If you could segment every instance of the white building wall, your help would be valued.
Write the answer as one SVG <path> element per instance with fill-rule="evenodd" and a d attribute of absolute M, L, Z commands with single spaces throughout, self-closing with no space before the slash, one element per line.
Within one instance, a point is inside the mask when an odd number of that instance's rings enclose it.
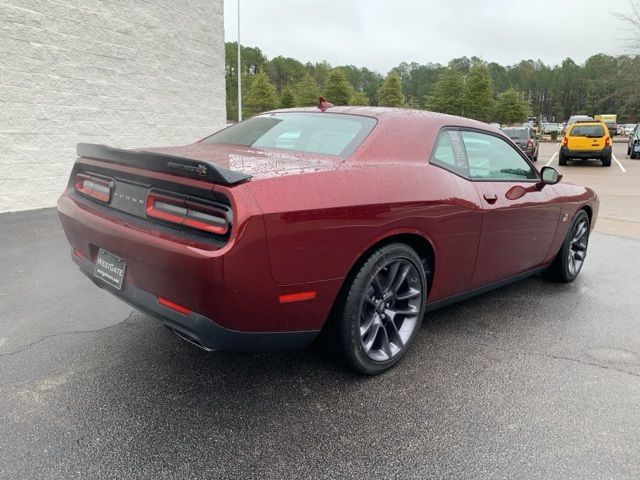
<path fill-rule="evenodd" d="M 66 185 L 78 142 L 101 143 L 119 147 L 134 147 L 178 145 L 192 142 L 223 126 L 225 116 L 223 0 L 1 0 L 0 5 L 0 212 L 53 206 Z"/>

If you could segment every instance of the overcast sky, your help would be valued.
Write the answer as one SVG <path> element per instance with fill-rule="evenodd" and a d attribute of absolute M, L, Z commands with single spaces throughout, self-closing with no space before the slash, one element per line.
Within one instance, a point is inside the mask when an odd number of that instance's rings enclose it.
<path fill-rule="evenodd" d="M 580 63 L 595 53 L 623 54 L 627 52 L 625 41 L 627 34 L 624 24 L 611 13 L 629 11 L 628 0 L 438 0 L 241 0 L 241 44 L 248 46 L 258 46 L 269 59 L 279 55 L 292 57 L 304 62 L 326 60 L 333 65 L 351 64 L 385 73 L 400 62 L 443 63 L 460 56 L 476 56 L 505 65 L 515 63 L 522 59 L 540 59 L 549 64 L 557 64 L 568 56 Z M 227 41 L 235 41 L 237 37 L 237 0 L 225 0 L 225 33 Z"/>

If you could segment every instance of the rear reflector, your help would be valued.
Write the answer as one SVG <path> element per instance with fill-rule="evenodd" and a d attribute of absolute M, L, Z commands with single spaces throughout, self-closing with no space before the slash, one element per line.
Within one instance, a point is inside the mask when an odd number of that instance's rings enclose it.
<path fill-rule="evenodd" d="M 316 299 L 316 291 L 308 291 L 306 292 L 302 292 L 290 294 L 282 295 L 279 296 L 279 303 L 289 303 L 307 300 Z"/>
<path fill-rule="evenodd" d="M 110 180 L 90 175 L 78 173 L 75 178 L 75 188 L 79 193 L 104 203 L 109 203 L 113 188 L 113 182 Z"/>
<path fill-rule="evenodd" d="M 191 310 L 183 306 L 182 306 L 162 297 L 157 297 L 158 301 L 158 303 L 164 306 L 180 313 L 184 315 L 187 315 L 191 313 Z"/>
<path fill-rule="evenodd" d="M 187 199 L 150 192 L 147 196 L 146 205 L 146 212 L 149 217 L 167 222 L 192 228 L 216 234 L 223 235 L 228 232 L 229 224 L 226 213 L 222 210 L 212 206 Z"/>

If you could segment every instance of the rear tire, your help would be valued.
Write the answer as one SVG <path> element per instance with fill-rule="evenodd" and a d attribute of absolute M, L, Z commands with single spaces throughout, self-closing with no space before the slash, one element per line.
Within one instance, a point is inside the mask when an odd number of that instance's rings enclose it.
<path fill-rule="evenodd" d="M 562 166 L 566 166 L 567 164 L 568 156 L 567 158 L 564 154 L 560 153 L 559 156 L 559 165 Z"/>
<path fill-rule="evenodd" d="M 580 272 L 586 257 L 590 230 L 590 223 L 588 215 L 584 210 L 580 210 L 575 217 L 568 231 L 565 239 L 556 257 L 553 262 L 543 274 L 551 280 L 563 283 L 569 283 L 576 279 Z"/>
<path fill-rule="evenodd" d="M 427 285 L 425 270 L 421 259 L 413 249 L 403 243 L 394 243 L 379 248 L 368 256 L 357 270 L 348 279 L 338 299 L 333 319 L 336 338 L 340 352 L 350 367 L 362 374 L 373 375 L 380 373 L 392 367 L 402 359 L 413 343 L 422 323 L 426 305 Z"/>
<path fill-rule="evenodd" d="M 610 167 L 611 165 L 612 158 L 612 154 L 610 151 L 610 153 L 602 157 L 602 165 L 606 167 Z"/>

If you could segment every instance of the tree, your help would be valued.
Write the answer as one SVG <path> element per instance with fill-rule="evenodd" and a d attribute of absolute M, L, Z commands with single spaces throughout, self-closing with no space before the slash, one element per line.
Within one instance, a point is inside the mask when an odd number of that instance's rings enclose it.
<path fill-rule="evenodd" d="M 229 42 L 225 44 L 225 68 L 227 119 L 238 119 L 238 108 L 237 87 L 238 83 L 237 60 L 237 42 Z M 248 89 L 256 73 L 266 64 L 267 60 L 259 48 L 241 46 L 241 75 L 243 90 L 243 102 L 247 97 Z"/>
<path fill-rule="evenodd" d="M 628 14 L 620 13 L 615 13 L 613 14 L 622 20 L 628 25 L 628 29 L 630 33 L 629 44 L 632 50 L 636 52 L 640 49 L 640 0 L 629 0 L 630 11 Z"/>
<path fill-rule="evenodd" d="M 402 85 L 400 77 L 398 74 L 392 71 L 392 72 L 388 74 L 383 84 L 378 91 L 378 103 L 380 106 L 395 107 L 401 107 L 405 105 L 405 99 L 402 90 Z"/>
<path fill-rule="evenodd" d="M 266 70 L 271 80 L 275 85 L 277 90 L 280 91 L 287 85 L 295 84 L 303 78 L 306 72 L 305 66 L 297 60 L 280 56 L 277 56 L 266 63 Z"/>
<path fill-rule="evenodd" d="M 507 91 L 499 95 L 496 110 L 497 118 L 501 124 L 506 125 L 524 121 L 531 113 L 531 104 L 523 98 L 522 94 L 513 88 L 509 88 Z"/>
<path fill-rule="evenodd" d="M 357 90 L 353 92 L 349 101 L 349 105 L 356 106 L 368 106 L 370 105 L 368 96 L 363 92 Z"/>
<path fill-rule="evenodd" d="M 315 79 L 308 72 L 296 86 L 297 93 L 296 106 L 313 106 L 317 104 L 319 97 L 319 90 Z"/>
<path fill-rule="evenodd" d="M 327 101 L 335 105 L 347 105 L 351 97 L 352 89 L 344 72 L 340 68 L 331 69 L 325 85 L 325 96 Z"/>
<path fill-rule="evenodd" d="M 461 115 L 463 104 L 463 77 L 456 69 L 448 68 L 441 72 L 435 85 L 432 94 L 426 98 L 426 104 L 428 109 L 437 112 L 455 115 Z"/>
<path fill-rule="evenodd" d="M 270 81 L 264 70 L 260 70 L 258 74 L 254 77 L 249 94 L 247 98 L 247 106 L 250 114 L 256 114 L 275 108 L 277 104 L 276 90 L 274 86 Z"/>
<path fill-rule="evenodd" d="M 481 63 L 476 63 L 470 68 L 468 77 L 466 81 L 466 87 L 464 90 L 464 116 L 485 122 L 491 121 L 491 117 L 493 110 L 492 86 L 491 75 L 488 67 Z"/>
<path fill-rule="evenodd" d="M 291 108 L 296 106 L 296 100 L 294 94 L 289 86 L 285 86 L 281 91 L 280 100 L 280 106 L 283 108 Z"/>

